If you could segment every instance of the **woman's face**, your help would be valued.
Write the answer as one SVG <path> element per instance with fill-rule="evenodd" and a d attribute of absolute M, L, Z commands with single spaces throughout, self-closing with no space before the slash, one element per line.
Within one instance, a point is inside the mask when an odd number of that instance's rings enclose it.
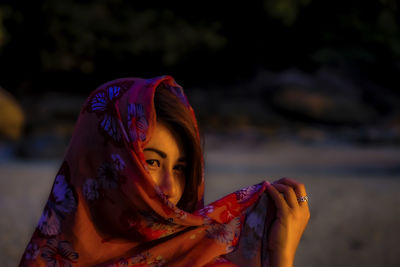
<path fill-rule="evenodd" d="M 175 132 L 170 130 L 164 123 L 157 122 L 152 137 L 144 148 L 144 155 L 150 173 L 154 181 L 161 189 L 170 201 L 176 205 L 180 199 L 183 193 L 185 185 L 185 174 L 186 162 L 182 140 Z"/>

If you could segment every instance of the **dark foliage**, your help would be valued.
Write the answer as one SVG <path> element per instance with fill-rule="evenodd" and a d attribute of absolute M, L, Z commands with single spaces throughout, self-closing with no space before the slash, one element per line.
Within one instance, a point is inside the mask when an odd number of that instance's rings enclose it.
<path fill-rule="evenodd" d="M 358 79 L 365 77 L 394 91 L 400 86 L 396 78 L 400 67 L 400 51 L 399 6 L 395 0 L 363 1 L 263 0 L 243 2 L 213 1 L 160 1 L 144 2 L 115 0 L 85 1 L 64 0 L 8 1 L 0 3 L 0 83 L 18 96 L 38 91 L 72 91 L 86 93 L 102 82 L 118 77 L 129 76 L 149 77 L 162 74 L 172 74 L 187 87 L 192 86 L 206 87 L 211 83 L 230 84 L 251 77 L 260 69 L 280 71 L 292 66 L 311 73 L 324 65 L 335 66 L 348 72 Z"/>

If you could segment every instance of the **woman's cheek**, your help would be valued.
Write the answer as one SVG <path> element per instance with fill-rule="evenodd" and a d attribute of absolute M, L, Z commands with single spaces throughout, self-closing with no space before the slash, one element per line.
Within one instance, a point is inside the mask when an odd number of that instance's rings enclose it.
<path fill-rule="evenodd" d="M 149 171 L 151 176 L 153 180 L 156 184 L 157 185 L 159 186 L 160 185 L 159 176 L 159 172 L 158 172 L 155 170 L 151 170 Z"/>

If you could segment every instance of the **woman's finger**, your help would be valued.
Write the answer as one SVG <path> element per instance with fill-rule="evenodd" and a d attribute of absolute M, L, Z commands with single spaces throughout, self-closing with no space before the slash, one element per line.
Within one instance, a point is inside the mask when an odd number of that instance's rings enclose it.
<path fill-rule="evenodd" d="M 279 192 L 283 193 L 285 199 L 289 207 L 294 208 L 298 207 L 299 206 L 296 194 L 293 188 L 289 186 L 282 184 L 276 183 L 271 185 L 276 188 Z"/>
<path fill-rule="evenodd" d="M 288 208 L 288 206 L 285 199 L 284 198 L 278 190 L 268 182 L 267 183 L 267 188 L 266 188 L 269 195 L 273 200 L 277 209 L 280 210 L 284 210 Z"/>
<path fill-rule="evenodd" d="M 307 196 L 306 190 L 304 184 L 298 182 L 292 179 L 285 177 L 274 182 L 274 184 L 283 184 L 289 186 L 291 186 L 294 190 L 296 194 L 297 198 Z M 305 204 L 305 202 L 298 202 L 301 204 Z"/>

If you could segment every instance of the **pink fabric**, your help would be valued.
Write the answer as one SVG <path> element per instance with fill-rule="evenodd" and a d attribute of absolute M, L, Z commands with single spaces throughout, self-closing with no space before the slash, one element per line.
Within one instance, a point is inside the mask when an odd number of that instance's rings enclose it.
<path fill-rule="evenodd" d="M 128 78 L 111 81 L 101 86 L 90 94 L 81 111 L 72 138 L 61 167 L 57 174 L 44 211 L 21 260 L 20 266 L 221 266 L 235 266 L 245 264 L 249 266 L 267 266 L 268 260 L 266 241 L 268 226 L 272 211 L 269 206 L 264 183 L 244 188 L 204 207 L 202 200 L 198 204 L 198 209 L 192 213 L 188 213 L 178 208 L 168 200 L 151 178 L 144 160 L 143 147 L 151 137 L 156 121 L 156 117 L 153 99 L 155 90 L 161 83 L 175 93 L 192 113 L 194 122 L 196 118 L 181 87 L 169 76 L 163 76 L 152 79 Z M 203 199 L 204 179 L 198 189 L 198 199 Z"/>

